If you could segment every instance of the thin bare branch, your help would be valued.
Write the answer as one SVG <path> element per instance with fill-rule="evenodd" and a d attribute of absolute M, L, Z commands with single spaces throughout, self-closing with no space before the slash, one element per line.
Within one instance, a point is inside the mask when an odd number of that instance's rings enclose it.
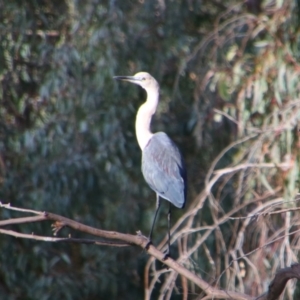
<path fill-rule="evenodd" d="M 48 237 L 44 236 L 40 236 L 33 233 L 31 234 L 26 234 L 17 232 L 12 230 L 0 229 L 0 233 L 16 237 L 17 238 L 31 239 L 34 240 L 46 242 L 64 242 L 71 243 L 88 244 L 92 244 L 104 246 L 123 247 L 129 246 L 129 244 L 125 243 L 119 243 L 107 241 L 103 241 L 90 239 L 82 239 L 67 237 L 69 238 Z"/>
<path fill-rule="evenodd" d="M 14 218 L 0 221 L 0 227 L 7 226 L 7 225 L 20 224 L 30 223 L 44 221 L 45 219 L 45 217 L 41 215 L 37 216 L 27 217 L 18 218 Z"/>

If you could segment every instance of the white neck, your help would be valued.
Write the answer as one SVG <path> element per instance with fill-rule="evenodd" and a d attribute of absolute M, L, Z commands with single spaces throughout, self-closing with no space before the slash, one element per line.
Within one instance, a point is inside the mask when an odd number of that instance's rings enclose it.
<path fill-rule="evenodd" d="M 136 118 L 135 126 L 138 143 L 142 151 L 145 147 L 153 135 L 151 132 L 150 127 L 152 117 L 156 110 L 158 104 L 159 96 L 159 92 L 158 88 L 152 88 L 146 90 L 147 94 L 147 98 L 146 102 L 142 105 L 140 107 L 137 113 Z"/>

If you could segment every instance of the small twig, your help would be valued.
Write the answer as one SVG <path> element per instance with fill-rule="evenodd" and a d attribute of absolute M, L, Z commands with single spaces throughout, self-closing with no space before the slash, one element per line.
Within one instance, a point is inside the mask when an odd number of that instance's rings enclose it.
<path fill-rule="evenodd" d="M 34 214 L 41 215 L 44 213 L 42 212 L 29 209 L 20 208 L 11 206 L 10 203 L 4 204 L 0 201 L 0 208 L 2 207 L 7 209 L 16 211 L 29 213 Z"/>
<path fill-rule="evenodd" d="M 233 122 L 237 124 L 239 124 L 239 122 L 228 114 L 218 109 L 214 108 L 213 110 L 214 112 L 219 114 L 222 115 L 227 118 Z"/>
<path fill-rule="evenodd" d="M 226 168 L 214 171 L 214 174 L 221 175 L 222 175 L 238 171 L 243 169 L 252 168 L 275 168 L 288 169 L 291 167 L 291 163 L 289 162 L 284 162 L 282 163 L 277 164 L 275 163 L 250 163 L 240 164 L 234 167 Z"/>
<path fill-rule="evenodd" d="M 13 218 L 5 220 L 0 221 L 0 227 L 9 225 L 18 224 L 22 224 L 36 222 L 44 221 L 46 217 L 38 215 L 40 216 L 25 217 L 19 218 Z"/>
<path fill-rule="evenodd" d="M 119 243 L 108 241 L 102 241 L 90 239 L 86 239 L 70 238 L 72 237 L 65 238 L 49 237 L 36 235 L 32 233 L 33 234 L 26 234 L 17 232 L 12 230 L 0 229 L 0 233 L 16 237 L 17 238 L 22 238 L 29 239 L 46 242 L 64 242 L 73 243 L 88 244 L 92 244 L 104 246 L 124 247 L 129 246 L 129 244 L 123 243 Z"/>
<path fill-rule="evenodd" d="M 284 209 L 276 211 L 270 212 L 263 212 L 255 214 L 242 217 L 228 217 L 229 219 L 234 220 L 241 220 L 250 218 L 257 218 L 261 216 L 263 217 L 271 215 L 284 213 L 292 211 L 296 211 L 300 210 L 300 207 L 295 207 L 297 208 L 292 208 Z"/>

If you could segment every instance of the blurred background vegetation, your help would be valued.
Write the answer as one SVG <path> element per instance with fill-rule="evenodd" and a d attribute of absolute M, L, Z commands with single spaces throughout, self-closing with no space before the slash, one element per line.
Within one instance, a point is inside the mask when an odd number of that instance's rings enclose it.
<path fill-rule="evenodd" d="M 218 169 L 243 163 L 287 163 L 287 168 L 245 170 L 217 182 L 212 188 L 210 196 L 203 199 L 204 206 L 193 223 L 195 227 L 213 223 L 214 217 L 227 212 L 234 207 L 266 192 L 286 200 L 282 207 L 294 207 L 298 204 L 294 202 L 298 189 L 299 137 L 299 32 L 299 1 L 265 0 L 229 1 L 173 0 L 143 1 L 89 0 L 85 1 L 59 0 L 22 1 L 0 1 L 0 198 L 3 203 L 40 210 L 47 210 L 99 228 L 134 234 L 138 229 L 148 235 L 155 207 L 155 196 L 141 177 L 140 164 L 141 155 L 134 133 L 134 121 L 137 108 L 145 98 L 145 92 L 134 86 L 113 82 L 113 75 L 132 75 L 139 71 L 147 71 L 157 79 L 161 86 L 161 102 L 153 123 L 153 131 L 164 130 L 180 147 L 187 163 L 189 187 L 187 210 L 198 205 L 200 192 L 206 186 L 214 166 Z M 139 249 L 129 247 L 120 249 L 80 245 L 48 244 L 0 236 L 0 296 L 6 299 L 142 299 L 144 292 L 144 269 L 148 256 Z M 203 252 L 208 247 L 212 258 L 218 257 L 217 237 L 212 234 L 204 248 L 200 247 L 193 260 L 193 269 L 209 281 L 221 275 L 221 271 L 213 270 Z M 245 253 L 261 245 L 262 239 L 252 240 L 253 231 L 265 229 L 265 242 L 286 220 L 283 216 L 277 218 L 248 233 L 249 242 L 244 245 Z M 234 221 L 221 228 L 228 252 L 235 243 L 231 234 L 241 226 L 241 221 Z M 158 243 L 166 234 L 166 208 L 164 204 L 155 232 L 154 242 Z M 23 232 L 32 232 L 51 235 L 50 224 L 35 224 L 18 227 Z M 243 139 L 223 155 L 211 169 L 212 161 L 230 144 Z M 274 257 L 268 257 L 263 262 L 268 270 L 272 270 Z M 1 219 L 16 216 L 11 212 L 0 210 Z M 290 219 L 289 228 L 298 226 L 296 213 Z M 260 283 L 264 291 L 271 277 L 271 273 Z M 182 299 L 180 289 L 172 293 L 172 299 Z M 190 299 L 194 299 L 199 291 L 190 288 Z M 183 211 L 174 210 L 174 224 Z M 297 258 L 298 235 L 294 235 L 295 254 Z M 255 294 L 261 289 L 252 287 L 244 291 Z M 292 299 L 294 292 L 290 292 L 286 299 Z M 250 212 L 244 208 L 240 216 Z M 281 249 L 267 250 L 273 254 Z M 233 282 L 233 288 L 239 289 L 239 285 Z M 67 234 L 69 229 L 64 229 L 61 234 Z M 251 275 L 247 280 L 253 282 Z M 248 209 L 257 207 L 257 203 Z"/>

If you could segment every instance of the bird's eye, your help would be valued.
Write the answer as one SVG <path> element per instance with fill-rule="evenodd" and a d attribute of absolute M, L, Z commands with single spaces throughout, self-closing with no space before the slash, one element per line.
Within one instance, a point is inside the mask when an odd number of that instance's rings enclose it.
<path fill-rule="evenodd" d="M 144 77 L 143 76 L 142 81 L 145 81 L 147 79 Z"/>

